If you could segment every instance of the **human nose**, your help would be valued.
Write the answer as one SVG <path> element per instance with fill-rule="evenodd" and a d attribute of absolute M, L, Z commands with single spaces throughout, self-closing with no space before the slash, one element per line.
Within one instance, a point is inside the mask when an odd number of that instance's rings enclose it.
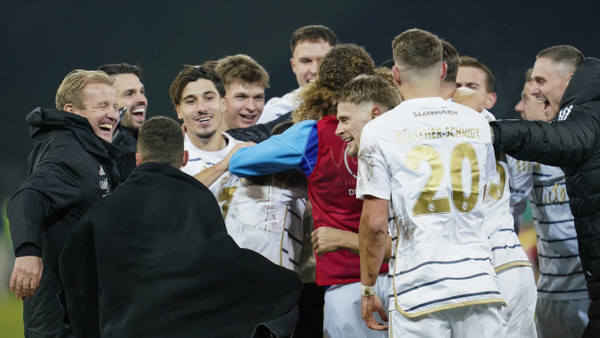
<path fill-rule="evenodd" d="M 135 102 L 142 103 L 144 103 L 145 106 L 147 106 L 147 99 L 144 93 L 138 93 L 135 98 Z"/>
<path fill-rule="evenodd" d="M 523 113 L 524 109 L 524 104 L 522 100 L 520 100 L 516 105 L 514 108 L 516 112 Z"/>
<path fill-rule="evenodd" d="M 335 135 L 339 137 L 343 134 L 343 128 L 341 123 L 339 121 L 335 131 Z"/>
<path fill-rule="evenodd" d="M 257 103 L 256 103 L 254 98 L 247 98 L 245 104 L 245 108 L 249 111 L 253 112 L 253 111 L 257 110 Z"/>
<path fill-rule="evenodd" d="M 531 95 L 535 95 L 541 92 L 538 85 L 537 82 L 533 81 L 530 88 L 529 93 Z"/>
<path fill-rule="evenodd" d="M 316 75 L 318 70 L 318 62 L 319 61 L 315 60 L 311 63 L 310 69 L 311 70 L 309 70 L 311 74 Z"/>
<path fill-rule="evenodd" d="M 120 116 L 119 112 L 118 111 L 118 107 L 116 106 L 112 106 L 111 108 L 110 106 L 107 112 L 107 117 L 108 117 L 114 120 L 119 120 Z"/>

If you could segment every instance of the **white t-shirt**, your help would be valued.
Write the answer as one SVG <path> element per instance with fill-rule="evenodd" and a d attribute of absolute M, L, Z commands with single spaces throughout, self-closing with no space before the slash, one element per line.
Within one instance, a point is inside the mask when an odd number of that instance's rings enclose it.
<path fill-rule="evenodd" d="M 484 214 L 483 197 L 484 187 L 495 167 L 495 162 L 489 125 L 482 115 L 464 106 L 437 98 L 422 98 L 404 101 L 399 106 L 368 123 L 362 131 L 359 158 L 357 193 L 359 198 L 369 195 L 390 201 L 391 210 L 389 229 L 393 242 L 390 264 L 390 293 L 393 297 L 389 308 L 411 317 L 461 306 L 502 301 L 496 276 L 491 261 L 491 252 L 482 225 Z"/>
<path fill-rule="evenodd" d="M 492 262 L 497 272 L 515 266 L 531 266 L 527 256 L 522 247 L 514 228 L 514 220 L 510 211 L 510 172 L 507 161 L 507 155 L 500 158 L 496 158 L 497 163 L 495 172 L 493 172 L 488 182 L 487 195 L 484 202 L 485 208 L 484 228 L 487 235 L 492 252 Z M 495 117 L 489 111 L 485 110 L 481 113 L 488 121 L 494 121 Z"/>
<path fill-rule="evenodd" d="M 288 93 L 281 97 L 274 97 L 269 100 L 265 105 L 262 113 L 257 123 L 260 124 L 264 124 L 276 119 L 282 115 L 286 114 L 291 111 L 295 110 L 299 105 L 301 101 L 298 95 L 300 88 Z"/>
<path fill-rule="evenodd" d="M 250 249 L 261 254 L 276 264 L 297 271 L 303 236 L 303 215 L 306 203 L 307 194 L 305 185 L 293 184 L 293 179 L 287 180 L 271 175 L 261 184 L 255 184 L 250 180 L 239 177 L 226 170 L 209 188 L 215 196 L 223 214 L 228 233 L 240 247 Z M 182 170 L 191 175 L 195 175 L 219 162 L 240 142 L 227 134 L 222 134 L 228 141 L 226 148 L 216 151 L 204 151 L 194 146 L 186 135 L 184 147 L 189 153 L 188 163 Z"/>

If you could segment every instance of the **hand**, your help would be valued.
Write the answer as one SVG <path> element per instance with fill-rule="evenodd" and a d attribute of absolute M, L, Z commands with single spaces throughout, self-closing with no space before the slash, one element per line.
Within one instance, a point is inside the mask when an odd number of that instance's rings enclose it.
<path fill-rule="evenodd" d="M 373 312 L 377 311 L 382 319 L 387 322 L 388 320 L 387 312 L 383 308 L 381 300 L 377 294 L 371 296 L 361 296 L 361 316 L 364 321 L 368 327 L 374 330 L 388 330 L 388 325 L 384 324 L 378 323 L 375 319 Z"/>
<path fill-rule="evenodd" d="M 460 87 L 456 89 L 453 98 L 454 102 L 461 104 L 479 112 L 483 111 L 485 107 L 483 105 L 476 92 L 472 89 L 465 87 Z"/>
<path fill-rule="evenodd" d="M 343 230 L 341 230 L 329 227 L 320 227 L 311 232 L 311 240 L 313 247 L 313 249 L 318 256 L 324 253 L 337 251 L 337 250 L 341 249 L 339 238 L 344 234 L 342 234 Z"/>
<path fill-rule="evenodd" d="M 21 299 L 32 298 L 39 285 L 41 278 L 43 269 L 43 265 L 41 257 L 33 256 L 16 257 L 13 271 L 10 280 L 10 288 L 11 292 L 15 292 L 16 297 Z"/>

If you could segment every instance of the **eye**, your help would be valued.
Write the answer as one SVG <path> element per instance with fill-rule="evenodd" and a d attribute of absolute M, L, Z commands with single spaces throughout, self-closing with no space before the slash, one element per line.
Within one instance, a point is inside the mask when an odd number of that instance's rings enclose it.
<path fill-rule="evenodd" d="M 209 102 L 214 100 L 216 96 L 214 95 L 206 95 L 204 98 L 205 101 Z"/>
<path fill-rule="evenodd" d="M 133 91 L 129 90 L 130 91 L 126 91 L 124 94 L 124 96 L 128 97 L 133 95 Z"/>
<path fill-rule="evenodd" d="M 190 105 L 195 103 L 195 100 L 193 99 L 188 99 L 184 101 L 184 103 Z"/>

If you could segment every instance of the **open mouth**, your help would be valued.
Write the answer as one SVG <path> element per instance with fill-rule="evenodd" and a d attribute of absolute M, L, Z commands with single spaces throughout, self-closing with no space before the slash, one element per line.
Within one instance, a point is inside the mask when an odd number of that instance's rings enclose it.
<path fill-rule="evenodd" d="M 107 123 L 103 123 L 99 125 L 99 129 L 104 130 L 102 131 L 110 132 L 112 130 L 113 126 L 112 124 Z"/>
<path fill-rule="evenodd" d="M 245 123 L 246 122 L 252 122 L 256 119 L 257 115 L 247 115 L 239 114 L 239 115 Z"/>
<path fill-rule="evenodd" d="M 131 113 L 133 116 L 142 117 L 143 117 L 146 111 L 146 108 L 142 106 L 143 107 L 139 107 L 132 110 Z"/>
<path fill-rule="evenodd" d="M 354 138 L 350 137 L 348 138 L 343 139 L 344 142 L 349 143 L 354 140 L 352 139 Z"/>
<path fill-rule="evenodd" d="M 212 121 L 212 117 L 205 116 L 207 117 L 204 117 L 196 119 L 196 122 L 203 124 L 205 124 L 209 122 L 211 119 Z"/>

